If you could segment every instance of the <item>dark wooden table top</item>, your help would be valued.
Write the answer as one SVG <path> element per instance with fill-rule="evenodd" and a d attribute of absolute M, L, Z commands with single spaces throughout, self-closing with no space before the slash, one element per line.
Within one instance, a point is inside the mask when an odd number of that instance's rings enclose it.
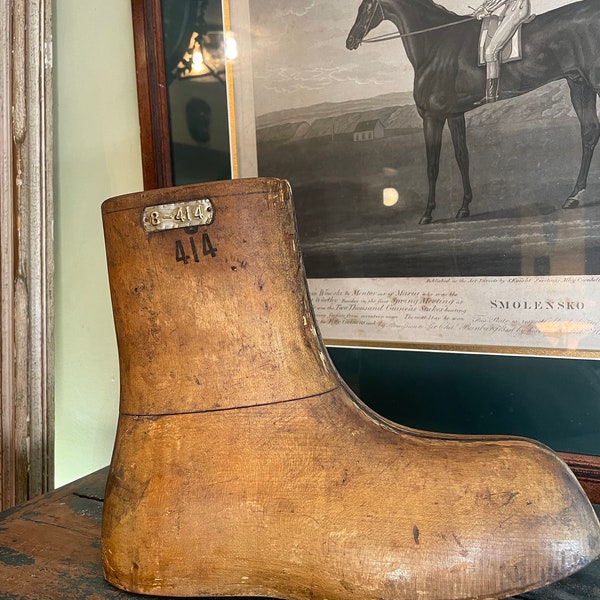
<path fill-rule="evenodd" d="M 0 599 L 23 600 L 99 600 L 113 598 L 142 598 L 138 595 L 125 593 L 117 590 L 103 580 L 100 556 L 100 529 L 103 498 L 107 469 L 103 469 L 39 498 L 0 514 Z M 542 589 L 514 597 L 524 600 L 600 600 L 600 560 L 570 577 Z M 600 512 L 600 505 L 595 508 Z"/>

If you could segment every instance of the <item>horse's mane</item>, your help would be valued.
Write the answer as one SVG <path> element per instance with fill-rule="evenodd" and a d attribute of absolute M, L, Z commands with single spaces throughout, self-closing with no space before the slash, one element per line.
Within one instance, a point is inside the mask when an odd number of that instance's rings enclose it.
<path fill-rule="evenodd" d="M 458 14 L 450 10 L 443 6 L 438 4 L 432 0 L 425 0 L 424 4 L 425 3 L 433 5 L 436 8 L 450 16 L 459 16 Z"/>
<path fill-rule="evenodd" d="M 433 10 L 449 18 L 451 19 L 461 16 L 456 13 L 437 3 L 432 0 L 410 0 L 410 3 L 423 9 L 429 11 Z M 399 0 L 383 0 L 393 4 Z"/>

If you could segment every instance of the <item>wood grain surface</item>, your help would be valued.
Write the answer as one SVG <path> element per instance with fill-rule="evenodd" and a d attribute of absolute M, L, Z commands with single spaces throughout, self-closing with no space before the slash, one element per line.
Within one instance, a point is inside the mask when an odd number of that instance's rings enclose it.
<path fill-rule="evenodd" d="M 15 600 L 89 600 L 141 598 L 141 596 L 120 591 L 103 579 L 100 546 L 100 531 L 103 501 L 108 467 L 48 494 L 0 514 L 0 598 Z M 514 597 L 520 600 L 595 600 L 600 597 L 600 561 L 596 561 L 572 576 L 538 590 Z"/>

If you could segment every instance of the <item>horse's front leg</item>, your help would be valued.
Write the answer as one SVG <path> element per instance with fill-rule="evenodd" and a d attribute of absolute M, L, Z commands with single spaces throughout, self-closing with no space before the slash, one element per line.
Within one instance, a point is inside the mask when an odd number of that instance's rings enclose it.
<path fill-rule="evenodd" d="M 428 224 L 432 222 L 432 213 L 435 208 L 436 183 L 439 172 L 439 163 L 442 137 L 443 127 L 445 123 L 445 117 L 433 116 L 427 114 L 423 116 L 423 123 L 427 161 L 427 173 L 429 188 L 427 204 L 425 212 L 420 220 L 420 224 Z"/>
<path fill-rule="evenodd" d="M 456 160 L 461 174 L 463 187 L 463 202 L 456 216 L 457 219 L 465 218 L 470 216 L 469 205 L 473 197 L 469 173 L 469 155 L 466 137 L 466 127 L 464 113 L 447 118 L 454 148 Z"/>
<path fill-rule="evenodd" d="M 574 189 L 564 203 L 563 208 L 574 208 L 579 205 L 579 201 L 587 185 L 587 179 L 591 161 L 594 151 L 600 137 L 600 123 L 597 116 L 596 107 L 596 92 L 582 80 L 575 80 L 567 79 L 570 90 L 571 100 L 580 122 L 582 143 L 582 157 L 580 169 Z"/>

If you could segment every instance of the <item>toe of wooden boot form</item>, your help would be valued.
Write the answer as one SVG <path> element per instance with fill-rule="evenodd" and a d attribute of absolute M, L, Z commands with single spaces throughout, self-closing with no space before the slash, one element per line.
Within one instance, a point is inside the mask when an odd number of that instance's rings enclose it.
<path fill-rule="evenodd" d="M 138 593 L 180 596 L 268 596 L 293 599 L 320 598 L 351 600 L 386 599 L 435 600 L 501 598 L 546 585 L 587 565 L 599 552 L 599 525 L 591 506 L 567 466 L 546 447 L 526 440 L 439 436 L 403 429 L 379 419 L 337 391 L 314 398 L 272 405 L 208 413 L 145 418 L 121 416 L 106 497 L 103 527 L 103 555 L 106 578 L 119 588 Z"/>

